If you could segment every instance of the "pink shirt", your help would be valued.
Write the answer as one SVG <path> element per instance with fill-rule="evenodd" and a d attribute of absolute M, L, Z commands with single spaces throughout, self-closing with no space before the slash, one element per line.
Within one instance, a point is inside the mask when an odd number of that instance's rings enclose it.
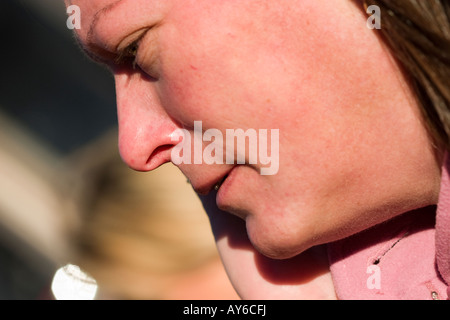
<path fill-rule="evenodd" d="M 329 244 L 328 249 L 332 275 L 338 299 L 449 299 L 450 291 L 450 158 L 446 155 L 442 171 L 441 189 L 437 209 L 431 206 L 428 215 L 422 212 L 410 212 L 385 223 L 348 238 Z"/>

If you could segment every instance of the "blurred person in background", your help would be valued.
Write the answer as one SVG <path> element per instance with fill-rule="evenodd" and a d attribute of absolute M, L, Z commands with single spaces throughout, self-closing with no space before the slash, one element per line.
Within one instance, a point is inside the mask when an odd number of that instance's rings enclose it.
<path fill-rule="evenodd" d="M 72 262 L 95 279 L 98 285 L 97 299 L 239 299 L 228 279 L 220 260 L 207 217 L 199 200 L 183 175 L 173 166 L 163 166 L 154 172 L 147 174 L 141 174 L 132 170 L 124 165 L 117 151 L 117 133 L 113 132 L 77 152 L 70 158 L 69 163 L 75 174 L 73 184 L 75 197 L 80 205 L 80 224 L 72 238 L 74 246 Z"/>

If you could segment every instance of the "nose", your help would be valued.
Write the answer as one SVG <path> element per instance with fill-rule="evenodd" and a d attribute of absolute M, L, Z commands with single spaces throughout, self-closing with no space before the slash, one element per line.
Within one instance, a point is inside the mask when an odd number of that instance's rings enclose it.
<path fill-rule="evenodd" d="M 130 167 L 138 171 L 150 171 L 169 161 L 172 147 L 176 144 L 171 140 L 171 135 L 178 127 L 172 119 L 167 114 L 161 105 L 153 83 L 138 73 L 115 73 L 117 107 L 119 128 L 119 148 L 120 154 L 124 162 Z"/>

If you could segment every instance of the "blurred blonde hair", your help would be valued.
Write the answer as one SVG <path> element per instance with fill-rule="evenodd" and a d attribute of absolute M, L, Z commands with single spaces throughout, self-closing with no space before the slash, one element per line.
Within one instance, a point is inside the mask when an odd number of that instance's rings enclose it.
<path fill-rule="evenodd" d="M 199 200 L 185 178 L 177 168 L 170 164 L 164 165 L 151 173 L 134 172 L 122 162 L 117 150 L 116 131 L 73 155 L 71 161 L 76 167 L 77 177 L 73 184 L 80 206 L 81 222 L 77 232 L 73 236 L 75 264 L 80 266 L 97 280 L 100 285 L 120 294 L 126 298 L 158 298 L 158 293 L 164 284 L 158 283 L 160 279 L 192 271 L 219 257 L 207 217 Z"/>

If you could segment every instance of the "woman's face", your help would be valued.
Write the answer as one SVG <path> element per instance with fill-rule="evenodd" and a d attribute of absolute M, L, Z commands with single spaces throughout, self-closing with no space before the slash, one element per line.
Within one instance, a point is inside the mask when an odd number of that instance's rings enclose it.
<path fill-rule="evenodd" d="M 267 129 L 270 137 L 271 130 L 278 129 L 279 159 L 276 174 L 260 175 L 260 169 L 267 166 L 258 161 L 250 164 L 248 153 L 245 165 L 180 163 L 179 167 L 198 192 L 214 198 L 220 208 L 245 220 L 249 239 L 261 253 L 274 258 L 285 258 L 293 256 L 312 246 L 342 238 L 409 210 L 435 203 L 439 186 L 439 168 L 426 131 L 421 123 L 418 109 L 405 79 L 378 36 L 379 31 L 367 29 L 366 16 L 358 1 L 327 1 L 305 0 L 300 1 L 230 0 L 72 0 L 81 10 L 82 23 L 77 35 L 83 47 L 96 59 L 108 63 L 112 68 L 116 80 L 120 151 L 125 162 L 134 169 L 148 171 L 171 159 L 173 147 L 172 134 L 179 127 L 194 133 L 194 121 L 201 121 L 203 130 L 218 129 L 225 138 L 227 129 Z M 122 56 L 138 52 L 134 67 L 130 60 L 115 66 L 120 50 L 138 41 L 140 46 L 126 50 Z M 227 176 L 217 192 L 213 186 Z"/>

